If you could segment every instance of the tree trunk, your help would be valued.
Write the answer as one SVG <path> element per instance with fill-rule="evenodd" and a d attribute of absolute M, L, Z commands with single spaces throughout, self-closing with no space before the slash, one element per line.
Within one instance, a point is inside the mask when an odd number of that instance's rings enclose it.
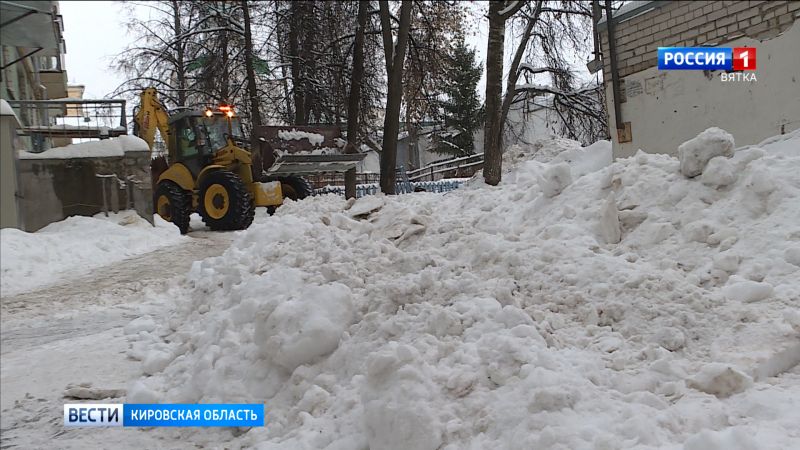
<path fill-rule="evenodd" d="M 304 94 L 304 84 L 301 71 L 303 62 L 300 59 L 300 33 L 301 23 L 305 9 L 302 2 L 291 2 L 291 14 L 289 26 L 289 54 L 291 61 L 291 70 L 293 90 L 294 110 L 294 125 L 300 125 L 304 124 L 305 110 Z"/>
<path fill-rule="evenodd" d="M 282 29 L 283 25 L 281 10 L 280 2 L 274 2 L 274 7 L 277 41 L 278 54 L 280 63 L 281 75 L 281 84 L 283 91 L 283 102 L 285 102 L 285 114 L 284 118 L 287 123 L 291 122 L 294 116 L 293 101 L 289 87 L 288 80 L 286 44 L 288 39 L 283 39 Z"/>
<path fill-rule="evenodd" d="M 229 68 L 227 31 L 222 30 L 222 74 L 220 96 L 226 104 L 231 104 L 230 93 L 230 85 Z"/>
<path fill-rule="evenodd" d="M 249 8 L 247 0 L 242 0 L 242 3 L 245 33 L 244 40 L 245 50 L 245 65 L 247 80 L 247 86 L 249 99 L 250 103 L 251 121 L 253 127 L 259 126 L 262 122 L 259 105 L 259 101 L 253 57 L 254 56 L 250 18 Z"/>
<path fill-rule="evenodd" d="M 380 181 L 381 191 L 387 194 L 395 194 L 397 144 L 398 138 L 400 111 L 402 100 L 402 87 L 403 69 L 410 26 L 412 0 L 403 0 L 400 9 L 400 20 L 396 45 L 392 48 L 384 49 L 387 56 L 391 54 L 391 71 L 387 72 L 388 80 L 387 104 L 384 121 L 383 144 L 380 162 Z M 392 40 L 391 33 L 391 26 L 384 26 L 390 24 L 388 0 L 380 0 L 380 9 L 382 30 L 384 37 L 384 45 Z"/>
<path fill-rule="evenodd" d="M 241 0 L 242 5 L 245 35 L 244 38 L 245 65 L 247 80 L 248 95 L 250 103 L 250 113 L 251 125 L 250 129 L 251 147 L 250 145 L 254 180 L 256 181 L 260 180 L 263 169 L 260 147 L 256 132 L 257 128 L 262 122 L 259 105 L 259 100 L 257 88 L 255 71 L 253 61 L 253 48 L 249 6 L 247 0 Z"/>
<path fill-rule="evenodd" d="M 345 148 L 345 153 L 357 153 L 358 143 L 359 120 L 362 84 L 364 75 L 364 49 L 365 32 L 369 2 L 368 0 L 360 0 L 359 3 L 357 17 L 357 25 L 353 53 L 353 68 L 348 103 L 347 134 L 348 144 Z M 355 168 L 345 172 L 345 194 L 346 198 L 355 198 L 356 194 L 356 173 Z"/>
<path fill-rule="evenodd" d="M 501 179 L 502 145 L 501 98 L 501 87 L 503 72 L 503 62 L 505 19 L 500 14 L 505 2 L 489 2 L 489 28 L 486 64 L 486 117 L 484 143 L 484 164 L 483 173 L 486 184 L 497 185 Z"/>
<path fill-rule="evenodd" d="M 178 107 L 186 107 L 186 91 L 184 54 L 185 46 L 181 38 L 176 44 L 176 73 L 178 93 Z M 180 36 L 183 32 L 182 30 L 180 4 L 177 0 L 173 0 L 172 4 L 174 16 L 174 28 L 175 36 Z"/>

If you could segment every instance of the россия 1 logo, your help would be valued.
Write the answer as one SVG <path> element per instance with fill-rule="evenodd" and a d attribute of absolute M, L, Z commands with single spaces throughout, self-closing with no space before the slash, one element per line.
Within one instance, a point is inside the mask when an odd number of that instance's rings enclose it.
<path fill-rule="evenodd" d="M 714 47 L 658 47 L 658 70 L 720 70 L 733 73 L 721 73 L 721 81 L 756 81 L 755 73 L 741 73 L 747 71 L 755 71 L 757 65 L 756 48 L 752 47 L 718 48 Z"/>

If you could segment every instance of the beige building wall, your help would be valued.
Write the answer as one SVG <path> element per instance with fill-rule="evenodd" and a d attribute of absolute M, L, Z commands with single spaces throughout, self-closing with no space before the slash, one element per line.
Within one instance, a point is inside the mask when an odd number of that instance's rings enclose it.
<path fill-rule="evenodd" d="M 19 123 L 15 115 L 11 114 L 11 109 L 4 100 L 0 100 L 0 228 L 14 227 L 21 228 L 20 218 L 18 210 L 17 194 L 18 190 L 17 179 L 17 162 L 15 156 L 15 150 L 14 141 L 16 137 L 16 129 Z"/>
<path fill-rule="evenodd" d="M 67 98 L 72 99 L 83 99 L 85 89 L 85 85 L 67 85 Z M 82 106 L 78 104 L 68 104 L 66 110 L 65 117 L 82 117 L 84 114 Z"/>
<path fill-rule="evenodd" d="M 622 122 L 630 124 L 629 142 L 623 135 L 622 143 L 616 130 L 609 58 L 605 57 L 604 74 L 610 127 L 614 145 L 614 157 L 629 157 L 639 149 L 654 153 L 676 154 L 678 145 L 711 126 L 719 126 L 732 133 L 738 145 L 755 144 L 767 137 L 788 132 L 800 127 L 800 58 L 796 57 L 800 40 L 800 2 L 726 1 L 715 2 L 697 1 L 679 1 L 663 4 L 650 11 L 616 24 L 615 29 L 620 80 Z M 657 66 L 657 48 L 662 46 L 694 46 L 755 47 L 757 51 L 756 81 L 722 81 L 721 71 L 658 71 Z M 601 43 L 604 55 L 609 55 L 606 27 L 602 24 Z"/>

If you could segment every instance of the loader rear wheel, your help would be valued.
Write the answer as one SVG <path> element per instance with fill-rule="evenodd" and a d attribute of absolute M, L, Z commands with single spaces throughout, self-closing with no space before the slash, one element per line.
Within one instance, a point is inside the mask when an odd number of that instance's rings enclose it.
<path fill-rule="evenodd" d="M 240 230 L 248 228 L 254 217 L 254 206 L 252 196 L 239 176 L 232 172 L 222 170 L 208 174 L 200 183 L 199 204 L 199 212 L 205 224 L 213 230 Z"/>
<path fill-rule="evenodd" d="M 159 183 L 157 187 L 155 198 L 155 206 L 156 212 L 161 218 L 174 224 L 179 228 L 182 235 L 188 233 L 191 210 L 191 194 L 181 188 L 176 183 L 167 180 Z"/>
<path fill-rule="evenodd" d="M 266 182 L 273 181 L 279 181 L 281 184 L 283 198 L 288 198 L 294 201 L 301 200 L 313 195 L 313 189 L 306 179 L 302 178 L 302 177 L 290 175 L 291 176 L 272 177 L 268 177 L 262 180 Z"/>

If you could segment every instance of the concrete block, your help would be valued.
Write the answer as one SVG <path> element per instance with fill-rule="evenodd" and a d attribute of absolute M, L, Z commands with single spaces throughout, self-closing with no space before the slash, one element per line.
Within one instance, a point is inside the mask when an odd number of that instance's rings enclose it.
<path fill-rule="evenodd" d="M 727 26 L 736 22 L 735 16 L 730 14 L 729 14 L 724 17 L 716 21 L 718 27 L 719 26 Z"/>
<path fill-rule="evenodd" d="M 685 3 L 678 7 L 677 7 L 671 11 L 670 12 L 670 17 L 673 18 L 680 18 L 687 14 L 688 13 L 690 9 L 688 4 Z"/>
<path fill-rule="evenodd" d="M 751 8 L 747 1 L 737 1 L 730 5 L 728 8 L 729 13 L 737 13 Z"/>
<path fill-rule="evenodd" d="M 723 17 L 728 14 L 727 9 L 721 8 L 720 8 L 713 11 L 707 15 L 707 19 L 710 21 L 715 21 Z"/>
<path fill-rule="evenodd" d="M 751 8 L 738 13 L 736 16 L 737 21 L 741 22 L 747 20 L 752 17 L 759 15 L 759 10 L 755 8 Z"/>
<path fill-rule="evenodd" d="M 785 14 L 789 12 L 789 4 L 787 3 L 782 4 L 784 5 L 778 6 L 775 10 L 777 15 Z"/>
<path fill-rule="evenodd" d="M 794 22 L 794 16 L 789 14 L 785 14 L 783 15 L 778 16 L 778 23 L 781 25 L 785 25 L 790 24 Z"/>
<path fill-rule="evenodd" d="M 693 19 L 688 22 L 688 26 L 692 29 L 697 28 L 709 22 L 705 19 L 706 18 L 702 16 Z"/>
<path fill-rule="evenodd" d="M 707 22 L 698 28 L 698 32 L 701 33 L 707 33 L 715 29 L 716 28 L 716 24 L 712 22 Z"/>

